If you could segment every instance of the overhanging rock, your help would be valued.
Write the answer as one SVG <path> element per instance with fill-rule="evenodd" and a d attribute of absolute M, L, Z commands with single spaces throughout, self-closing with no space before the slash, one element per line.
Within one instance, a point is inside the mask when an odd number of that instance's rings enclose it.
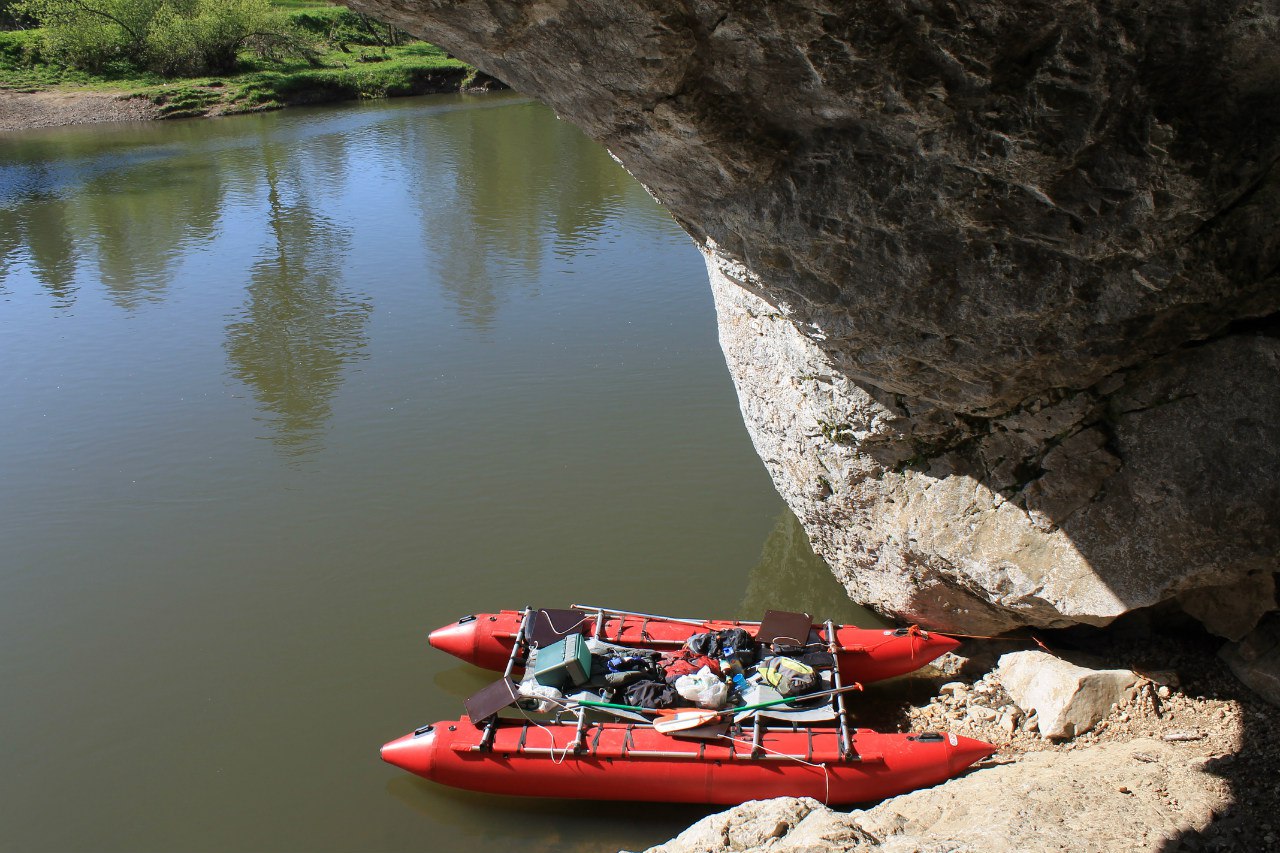
<path fill-rule="evenodd" d="M 1220 592 L 1276 570 L 1280 548 L 1280 167 L 1280 0 L 992 2 L 690 2 L 635 0 L 493 3 L 482 0 L 351 0 L 351 4 L 416 32 L 552 106 L 604 144 L 666 205 L 708 256 L 728 359 L 751 433 L 779 489 L 853 596 L 891 614 L 946 628 L 985 631 L 1017 625 L 1102 624 L 1127 610 L 1212 588 Z"/>

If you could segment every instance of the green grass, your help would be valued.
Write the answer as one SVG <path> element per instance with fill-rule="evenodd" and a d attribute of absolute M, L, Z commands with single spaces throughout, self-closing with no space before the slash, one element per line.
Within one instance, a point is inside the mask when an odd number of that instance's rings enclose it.
<path fill-rule="evenodd" d="M 243 56 L 241 70 L 234 75 L 173 79 L 121 65 L 98 73 L 79 72 L 48 61 L 41 53 L 42 35 L 39 30 L 0 32 L 0 88 L 18 91 L 104 91 L 145 98 L 160 106 L 164 117 L 257 111 L 295 103 L 402 96 L 454 86 L 475 74 L 473 69 L 434 46 L 420 41 L 383 46 L 345 8 L 311 0 L 277 0 L 272 4 L 286 11 L 295 24 L 329 45 L 314 67 L 301 59 L 269 63 Z"/>
<path fill-rule="evenodd" d="M 399 47 L 368 48 L 350 53 L 332 52 L 322 57 L 325 67 L 313 68 L 304 63 L 284 64 L 250 69 L 236 75 L 211 78 L 199 78 L 134 87 L 130 91 L 159 105 L 165 118 L 205 114 L 211 110 L 226 114 L 277 108 L 285 104 L 404 96 L 434 90 L 442 78 L 460 83 L 473 72 L 465 63 L 446 57 L 438 48 L 421 42 Z"/>

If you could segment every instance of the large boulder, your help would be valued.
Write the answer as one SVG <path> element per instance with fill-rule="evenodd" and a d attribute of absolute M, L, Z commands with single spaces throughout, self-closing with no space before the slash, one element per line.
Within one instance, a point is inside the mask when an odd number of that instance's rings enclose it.
<path fill-rule="evenodd" d="M 1064 0 L 1058 3 L 783 0 L 633 0 L 494 3 L 483 0 L 348 0 L 435 42 L 551 106 L 605 144 L 671 211 L 708 257 L 728 360 L 754 441 L 783 495 L 853 596 L 895 616 L 981 632 L 1019 625 L 1104 624 L 1122 612 L 1171 599 L 1196 600 L 1198 590 L 1230 591 L 1277 569 L 1280 537 L 1280 186 L 1280 0 Z"/>
<path fill-rule="evenodd" d="M 1026 651 L 1007 654 L 1001 657 L 997 671 L 1001 683 L 1017 705 L 1025 711 L 1037 713 L 1039 730 L 1043 737 L 1054 739 L 1070 738 L 1088 731 L 1108 715 L 1113 707 L 1133 697 L 1140 677 L 1130 670 L 1094 670 L 1078 666 L 1042 652 Z"/>

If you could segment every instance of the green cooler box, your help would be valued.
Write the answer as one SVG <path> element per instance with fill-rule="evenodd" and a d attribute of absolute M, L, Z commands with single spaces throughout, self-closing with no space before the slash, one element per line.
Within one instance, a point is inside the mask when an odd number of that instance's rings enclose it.
<path fill-rule="evenodd" d="M 591 669 L 591 655 L 583 636 L 579 634 L 570 634 L 562 640 L 538 650 L 534 664 L 534 678 L 539 684 L 560 689 L 567 684 L 578 685 L 585 683 L 590 677 Z"/>

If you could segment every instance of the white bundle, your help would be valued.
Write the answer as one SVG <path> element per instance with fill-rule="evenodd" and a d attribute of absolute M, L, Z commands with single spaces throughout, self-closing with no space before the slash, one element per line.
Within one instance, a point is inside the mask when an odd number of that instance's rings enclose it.
<path fill-rule="evenodd" d="M 705 665 L 697 673 L 681 676 L 674 682 L 675 689 L 683 698 L 695 702 L 700 708 L 719 709 L 726 704 L 728 696 L 728 685 Z"/>
<path fill-rule="evenodd" d="M 519 696 L 535 701 L 536 705 L 521 703 L 527 710 L 534 710 L 540 713 L 548 713 L 564 708 L 563 693 L 556 688 L 539 684 L 536 680 L 529 678 L 519 684 Z"/>

